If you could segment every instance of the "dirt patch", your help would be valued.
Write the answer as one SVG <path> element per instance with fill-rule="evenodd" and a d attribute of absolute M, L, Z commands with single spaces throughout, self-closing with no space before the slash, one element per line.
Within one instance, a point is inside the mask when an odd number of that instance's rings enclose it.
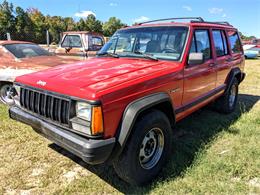
<path fill-rule="evenodd" d="M 81 167 L 81 166 L 78 165 L 71 170 L 63 174 L 61 179 L 64 180 L 66 180 L 66 182 L 70 183 L 76 179 L 83 176 L 90 176 L 92 173 L 86 169 Z"/>

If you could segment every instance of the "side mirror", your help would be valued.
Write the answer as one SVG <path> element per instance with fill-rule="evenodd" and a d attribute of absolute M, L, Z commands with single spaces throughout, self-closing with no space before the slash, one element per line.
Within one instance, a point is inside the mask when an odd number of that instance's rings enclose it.
<path fill-rule="evenodd" d="M 188 64 L 191 65 L 195 65 L 202 64 L 204 62 L 204 58 L 203 53 L 190 53 L 189 55 Z"/>

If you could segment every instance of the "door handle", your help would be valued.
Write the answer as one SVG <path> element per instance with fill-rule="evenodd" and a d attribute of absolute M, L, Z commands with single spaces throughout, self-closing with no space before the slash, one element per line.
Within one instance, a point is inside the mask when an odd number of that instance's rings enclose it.
<path fill-rule="evenodd" d="M 213 67 L 216 66 L 216 63 L 211 63 L 210 62 L 209 67 Z"/>
<path fill-rule="evenodd" d="M 230 58 L 226 59 L 226 62 L 230 62 L 233 61 L 233 58 Z"/>

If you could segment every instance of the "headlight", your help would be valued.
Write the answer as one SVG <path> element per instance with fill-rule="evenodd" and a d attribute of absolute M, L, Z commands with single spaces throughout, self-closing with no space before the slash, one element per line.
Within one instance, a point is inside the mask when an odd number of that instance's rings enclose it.
<path fill-rule="evenodd" d="M 88 104 L 84 102 L 77 102 L 76 107 L 76 115 L 77 117 L 82 119 L 84 120 L 91 121 L 91 105 Z"/>
<path fill-rule="evenodd" d="M 75 116 L 72 120 L 71 118 L 72 126 L 72 128 L 77 131 L 81 133 L 94 136 L 102 134 L 104 130 L 103 127 L 103 115 L 101 106 L 94 106 L 84 102 L 77 102 L 76 105 L 76 118 Z"/>

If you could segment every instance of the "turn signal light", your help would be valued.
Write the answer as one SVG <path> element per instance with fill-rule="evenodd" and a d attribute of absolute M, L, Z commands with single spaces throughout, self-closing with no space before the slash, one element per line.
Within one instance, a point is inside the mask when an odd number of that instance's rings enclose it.
<path fill-rule="evenodd" d="M 100 106 L 98 107 L 93 107 L 92 110 L 92 116 L 91 129 L 92 135 L 95 135 L 102 134 L 104 130 L 103 129 L 103 121 L 102 110 Z"/>

